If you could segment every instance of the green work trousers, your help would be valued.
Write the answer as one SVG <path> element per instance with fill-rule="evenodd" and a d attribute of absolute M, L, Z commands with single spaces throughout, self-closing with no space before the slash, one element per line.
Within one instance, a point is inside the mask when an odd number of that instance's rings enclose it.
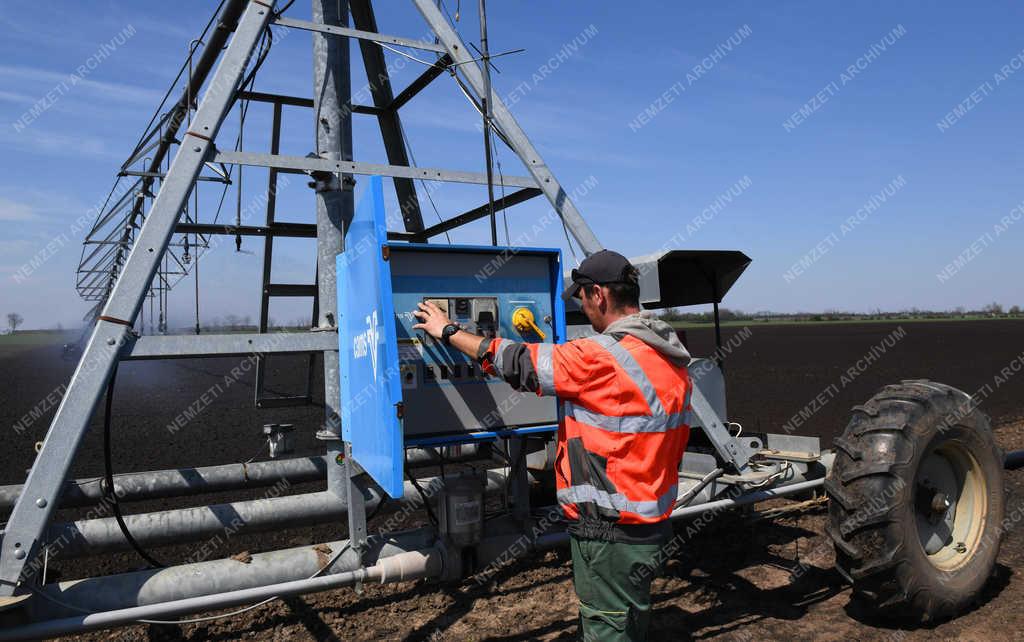
<path fill-rule="evenodd" d="M 636 641 L 646 640 L 651 610 L 651 581 L 660 570 L 663 555 L 660 544 L 635 544 L 615 542 L 571 536 L 574 584 L 579 601 L 581 639 L 585 642 Z"/>

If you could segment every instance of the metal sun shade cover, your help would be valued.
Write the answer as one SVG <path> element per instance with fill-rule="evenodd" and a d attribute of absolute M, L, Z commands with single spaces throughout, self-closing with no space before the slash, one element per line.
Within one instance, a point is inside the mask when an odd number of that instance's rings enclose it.
<path fill-rule="evenodd" d="M 721 301 L 752 260 L 740 251 L 696 250 L 673 250 L 632 261 L 640 272 L 641 302 L 648 309 L 716 303 Z"/>
<path fill-rule="evenodd" d="M 642 307 L 649 310 L 720 302 L 752 261 L 741 251 L 699 250 L 672 250 L 630 259 L 640 273 L 640 300 Z M 566 303 L 567 321 L 571 324 L 588 324 L 587 320 L 580 309 L 576 298 Z"/>
<path fill-rule="evenodd" d="M 387 240 L 382 179 L 375 175 L 357 206 L 346 236 L 346 250 L 336 258 L 339 320 L 339 346 L 341 381 L 342 437 L 352 444 L 352 456 L 393 499 L 403 496 L 403 427 L 399 411 L 402 399 L 390 270 L 382 249 Z"/>

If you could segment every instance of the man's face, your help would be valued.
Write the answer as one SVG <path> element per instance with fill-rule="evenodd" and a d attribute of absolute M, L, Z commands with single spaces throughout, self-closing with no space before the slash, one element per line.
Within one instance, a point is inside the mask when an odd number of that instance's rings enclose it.
<path fill-rule="evenodd" d="M 580 305 L 581 309 L 595 330 L 599 332 L 603 331 L 603 321 L 602 302 L 604 298 L 601 291 L 601 287 L 596 285 L 585 285 L 580 290 Z"/>

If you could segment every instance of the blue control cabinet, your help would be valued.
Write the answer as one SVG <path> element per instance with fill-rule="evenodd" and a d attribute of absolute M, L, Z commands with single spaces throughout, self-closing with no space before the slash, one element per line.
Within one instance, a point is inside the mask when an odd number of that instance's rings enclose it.
<path fill-rule="evenodd" d="M 346 250 L 337 257 L 343 439 L 352 443 L 353 457 L 392 497 L 401 497 L 403 485 L 403 458 L 405 446 L 476 441 L 505 433 L 551 431 L 558 420 L 555 399 L 515 391 L 499 377 L 486 376 L 474 361 L 411 327 L 417 322 L 412 313 L 419 302 L 429 300 L 446 310 L 450 317 L 472 333 L 524 342 L 563 342 L 565 330 L 560 253 L 557 249 L 388 243 L 386 236 L 382 181 L 374 177 L 360 202 L 346 236 Z"/>

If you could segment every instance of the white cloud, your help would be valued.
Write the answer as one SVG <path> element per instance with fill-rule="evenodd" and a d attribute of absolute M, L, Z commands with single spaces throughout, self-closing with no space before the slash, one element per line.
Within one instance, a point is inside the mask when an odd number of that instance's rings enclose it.
<path fill-rule="evenodd" d="M 16 150 L 28 153 L 64 157 L 85 157 L 93 159 L 110 159 L 123 160 L 121 155 L 113 153 L 102 138 L 80 134 L 68 135 L 41 129 L 38 125 L 25 129 L 15 134 L 12 127 L 0 127 L 0 145 L 8 151 Z"/>
<path fill-rule="evenodd" d="M 0 91 L 0 101 L 5 101 L 30 105 L 34 103 L 36 99 L 26 94 L 16 93 L 14 92 Z"/>
<path fill-rule="evenodd" d="M 23 85 L 33 84 L 42 93 L 37 100 L 42 99 L 45 93 L 61 83 L 67 83 L 71 90 L 78 87 L 112 102 L 130 102 L 152 106 L 158 105 L 163 93 L 154 90 L 132 85 L 81 78 L 77 78 L 72 82 L 73 69 L 66 72 L 59 72 L 45 69 L 23 66 L 0 65 L 0 79 L 21 81 L 23 91 L 27 88 Z"/>
<path fill-rule="evenodd" d="M 8 222 L 21 221 L 30 221 L 39 220 L 39 217 L 31 206 L 0 197 L 0 221 Z"/>

